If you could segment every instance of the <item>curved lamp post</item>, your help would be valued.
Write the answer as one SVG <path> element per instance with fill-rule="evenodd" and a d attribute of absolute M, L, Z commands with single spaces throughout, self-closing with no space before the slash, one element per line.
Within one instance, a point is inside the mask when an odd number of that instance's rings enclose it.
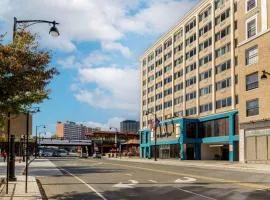
<path fill-rule="evenodd" d="M 17 20 L 16 16 L 15 18 L 14 16 L 13 31 L 13 42 L 14 42 L 18 25 L 20 24 L 24 24 L 25 25 L 24 28 L 26 28 L 35 24 L 45 23 L 48 24 L 52 25 L 52 26 L 49 31 L 49 34 L 55 37 L 59 36 L 60 35 L 59 31 L 56 26 L 57 25 L 59 25 L 59 23 L 55 21 L 39 20 Z M 8 190 L 9 178 L 10 174 L 9 173 L 14 171 L 15 170 L 15 160 L 13 159 L 14 160 L 9 159 L 14 157 L 14 155 L 10 155 L 10 138 L 14 138 L 14 134 L 10 136 L 10 117 L 11 113 L 9 111 L 8 116 L 8 125 L 7 129 L 8 135 L 8 146 L 7 157 L 8 155 L 7 162 L 7 167 L 6 174 L 7 172 L 6 183 L 6 194 L 8 194 Z M 29 118 L 29 111 L 27 114 L 27 125 L 29 122 L 28 123 Z M 27 193 L 27 174 L 26 177 L 26 185 L 25 190 Z M 26 162 L 26 165 L 28 169 L 28 162 Z M 28 125 L 27 127 L 27 135 L 28 133 Z M 10 164 L 10 162 L 14 162 L 14 163 Z M 27 138 L 27 142 L 28 144 L 28 140 Z"/>

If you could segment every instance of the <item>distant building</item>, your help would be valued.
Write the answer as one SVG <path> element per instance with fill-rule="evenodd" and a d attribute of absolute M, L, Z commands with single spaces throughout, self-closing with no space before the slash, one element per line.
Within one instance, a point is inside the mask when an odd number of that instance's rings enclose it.
<path fill-rule="evenodd" d="M 10 133 L 11 135 L 15 135 L 16 138 L 20 138 L 24 135 L 26 135 L 26 124 L 27 118 L 25 114 L 12 114 L 10 120 Z M 0 129 L 0 136 L 4 141 L 7 137 L 7 121 L 6 119 L 5 126 Z M 31 138 L 32 134 L 32 115 L 29 115 L 29 135 Z"/>
<path fill-rule="evenodd" d="M 132 120 L 126 120 L 121 122 L 120 123 L 120 132 L 138 132 L 138 131 L 140 127 L 140 125 L 138 121 Z"/>
<path fill-rule="evenodd" d="M 61 137 L 65 139 L 74 140 L 80 140 L 85 139 L 85 135 L 91 133 L 95 131 L 99 131 L 101 129 L 99 128 L 93 128 L 85 126 L 82 124 L 78 124 L 74 122 L 68 121 L 66 122 L 57 122 L 56 127 L 56 135 L 57 137 Z"/>

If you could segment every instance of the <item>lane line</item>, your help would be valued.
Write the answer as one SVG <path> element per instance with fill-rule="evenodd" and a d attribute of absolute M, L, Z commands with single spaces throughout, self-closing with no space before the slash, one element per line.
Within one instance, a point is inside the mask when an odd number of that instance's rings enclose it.
<path fill-rule="evenodd" d="M 196 175 L 187 173 L 181 173 L 169 171 L 154 169 L 142 167 L 127 165 L 114 163 L 106 162 L 102 162 L 105 164 L 120 166 L 125 167 L 137 169 L 149 171 L 162 173 L 174 175 L 183 176 L 189 176 L 197 179 L 201 179 L 209 181 L 214 181 L 222 183 L 227 183 L 241 186 L 254 189 L 270 190 L 270 185 L 263 185 L 250 183 L 246 183 L 234 180 L 218 178 L 204 176 L 200 175 Z"/>
<path fill-rule="evenodd" d="M 157 181 L 153 180 L 148 180 L 148 181 L 153 183 L 157 183 Z"/>
<path fill-rule="evenodd" d="M 197 193 L 187 190 L 179 188 L 175 186 L 173 187 L 181 191 L 195 195 L 206 199 L 217 200 L 217 199 L 203 195 Z"/>
<path fill-rule="evenodd" d="M 90 185 L 88 184 L 84 181 L 75 175 L 68 171 L 60 167 L 57 167 L 67 173 L 82 183 L 94 192 L 97 193 L 95 194 L 101 198 L 101 199 L 106 200 L 107 200 L 104 196 L 95 189 Z"/>
<path fill-rule="evenodd" d="M 132 174 L 128 173 L 124 175 L 128 176 L 132 176 Z"/>

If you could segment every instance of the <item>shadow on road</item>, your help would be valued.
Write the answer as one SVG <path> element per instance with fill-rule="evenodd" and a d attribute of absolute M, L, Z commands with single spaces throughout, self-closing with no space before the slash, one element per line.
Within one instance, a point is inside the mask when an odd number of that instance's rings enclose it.
<path fill-rule="evenodd" d="M 225 200 L 229 199 L 246 200 L 261 200 L 270 199 L 270 193 L 265 191 L 239 192 L 237 189 L 228 187 L 224 188 L 217 188 L 201 186 L 157 186 L 149 185 L 149 187 L 143 187 L 139 186 L 135 188 L 130 189 L 112 190 L 101 193 L 106 199 L 111 200 L 117 200 L 121 199 L 130 200 L 164 200 L 162 199 L 171 200 L 186 200 L 190 199 L 195 200 L 212 199 Z M 76 199 L 84 200 L 82 199 L 100 200 L 101 198 L 97 196 L 94 192 L 84 193 L 79 193 L 72 191 L 74 192 L 68 192 L 58 195 L 50 196 L 49 199 Z"/>

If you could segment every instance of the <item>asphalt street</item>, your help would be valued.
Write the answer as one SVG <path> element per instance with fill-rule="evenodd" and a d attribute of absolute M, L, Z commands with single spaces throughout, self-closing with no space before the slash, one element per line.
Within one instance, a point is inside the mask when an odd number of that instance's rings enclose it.
<path fill-rule="evenodd" d="M 125 200 L 134 200 L 143 199 L 147 200 L 170 199 L 186 199 L 190 200 L 213 199 L 232 199 L 236 200 L 255 199 L 270 199 L 270 176 L 262 173 L 238 172 L 224 170 L 206 169 L 191 167 L 167 166 L 163 165 L 125 162 L 110 160 L 101 160 L 70 158 L 67 159 L 55 158 L 50 160 L 53 162 L 49 169 L 45 166 L 36 168 L 34 167 L 30 168 L 31 174 L 37 176 L 42 185 L 48 199 L 82 199 Z"/>

